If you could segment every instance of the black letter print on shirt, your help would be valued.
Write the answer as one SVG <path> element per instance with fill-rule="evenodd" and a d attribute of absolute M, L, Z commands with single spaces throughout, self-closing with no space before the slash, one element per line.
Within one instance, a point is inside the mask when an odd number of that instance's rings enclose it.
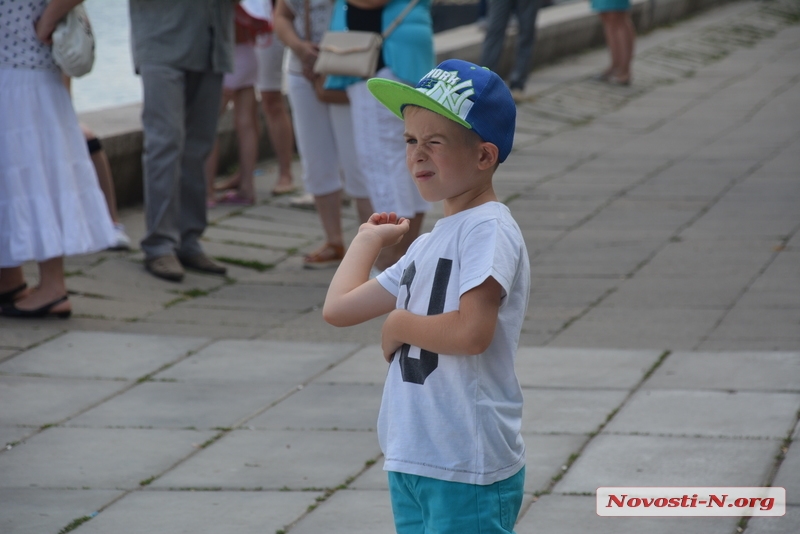
<path fill-rule="evenodd" d="M 418 359 L 408 357 L 410 345 L 404 344 L 401 349 L 401 353 L 399 361 L 403 381 L 422 385 L 427 377 L 438 367 L 438 354 L 422 349 Z M 433 282 L 427 315 L 434 315 L 441 314 L 444 309 L 447 288 L 452 268 L 452 259 L 439 258 Z M 408 290 L 405 306 L 407 308 L 410 297 L 411 284 L 416 272 L 415 265 L 413 261 L 404 272 L 401 282 L 401 286 L 406 285 Z"/>

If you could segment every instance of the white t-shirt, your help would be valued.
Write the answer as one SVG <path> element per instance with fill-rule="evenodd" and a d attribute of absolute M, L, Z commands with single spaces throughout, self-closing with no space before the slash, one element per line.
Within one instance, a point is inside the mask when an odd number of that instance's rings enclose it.
<path fill-rule="evenodd" d="M 506 206 L 497 202 L 491 202 L 439 220 L 431 232 L 418 237 L 400 261 L 377 277 L 379 283 L 397 297 L 397 306 L 419 315 L 430 315 L 458 310 L 460 296 L 492 277 L 503 287 L 503 293 L 494 337 L 486 352 L 473 356 L 436 354 L 406 345 L 396 353 L 388 371 L 378 422 L 379 441 L 385 456 L 384 469 L 462 483 L 488 485 L 514 475 L 524 465 L 525 447 L 520 433 L 523 397 L 514 369 L 514 362 L 530 289 L 530 265 L 521 232 Z"/>

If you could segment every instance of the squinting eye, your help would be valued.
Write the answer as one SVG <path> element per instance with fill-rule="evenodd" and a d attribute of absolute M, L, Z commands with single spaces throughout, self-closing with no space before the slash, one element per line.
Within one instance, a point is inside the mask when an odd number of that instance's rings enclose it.
<path fill-rule="evenodd" d="M 406 138 L 406 143 L 409 144 L 416 144 L 416 140 L 414 139 L 409 139 L 411 138 L 407 139 Z"/>

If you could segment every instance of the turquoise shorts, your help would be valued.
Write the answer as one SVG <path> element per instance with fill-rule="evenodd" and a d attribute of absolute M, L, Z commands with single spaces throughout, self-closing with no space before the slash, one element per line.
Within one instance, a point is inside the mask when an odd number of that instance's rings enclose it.
<path fill-rule="evenodd" d="M 630 0 L 591 0 L 591 7 L 594 12 L 612 12 L 616 11 L 618 12 L 630 10 Z"/>
<path fill-rule="evenodd" d="M 513 533 L 513 528 L 522 504 L 525 473 L 524 466 L 518 473 L 504 480 L 484 486 L 445 481 L 397 472 L 388 472 L 390 495 L 397 534 L 504 534 Z"/>

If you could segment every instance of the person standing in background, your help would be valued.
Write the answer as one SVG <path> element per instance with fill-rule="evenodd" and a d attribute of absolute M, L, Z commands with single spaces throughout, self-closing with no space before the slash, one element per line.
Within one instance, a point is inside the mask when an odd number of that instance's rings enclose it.
<path fill-rule="evenodd" d="M 264 112 L 268 135 L 278 163 L 278 178 L 271 192 L 273 196 L 296 193 L 291 167 L 294 149 L 294 134 L 283 91 L 283 67 L 285 44 L 273 33 L 259 35 L 256 39 L 255 50 L 258 63 L 258 73 L 256 87 L 260 94 L 261 107 Z M 271 0 L 264 0 L 272 3 L 273 11 L 276 3 Z"/>
<path fill-rule="evenodd" d="M 430 207 L 416 189 L 405 162 L 404 124 L 368 92 L 365 79 L 331 76 L 325 86 L 334 89 L 346 88 L 351 105 L 355 142 L 359 165 L 368 178 L 371 203 L 375 212 L 393 212 L 410 220 L 410 228 L 399 243 L 382 250 L 374 265 L 379 272 L 397 262 L 420 232 L 425 214 Z M 376 76 L 401 82 L 409 85 L 414 84 L 435 66 L 432 22 L 430 14 L 430 0 L 420 0 L 383 42 Z M 330 28 L 335 31 L 354 30 L 384 32 L 413 0 L 336 0 Z"/>
<path fill-rule="evenodd" d="M 57 24 L 80 0 L 16 0 L 12 2 L 0 2 L 0 139 L 0 308 L 4 316 L 30 318 L 50 316 L 69 317 L 72 310 L 67 294 L 64 269 L 64 256 L 96 252 L 112 246 L 115 240 L 113 226 L 71 101 L 51 52 L 52 34 Z M 32 260 L 38 263 L 39 279 L 36 288 L 27 288 L 21 264 Z"/>
<path fill-rule="evenodd" d="M 318 269 L 338 266 L 344 256 L 345 246 L 341 220 L 342 176 L 346 193 L 355 200 L 358 218 L 361 223 L 366 222 L 372 213 L 367 178 L 358 164 L 354 142 L 351 108 L 347 103 L 334 104 L 320 101 L 315 93 L 313 66 L 318 54 L 318 44 L 330 20 L 332 8 L 331 0 L 278 0 L 275 21 L 276 32 L 290 50 L 287 75 L 290 100 L 303 170 L 303 180 L 306 190 L 313 195 L 315 207 L 319 215 L 326 239 L 323 245 L 304 257 L 303 268 Z"/>
<path fill-rule="evenodd" d="M 133 62 L 143 84 L 142 120 L 144 139 L 143 165 L 146 233 L 141 243 L 147 270 L 157 277 L 172 281 L 182 281 L 185 267 L 210 274 L 225 275 L 226 268 L 214 262 L 204 253 L 199 240 L 207 225 L 204 162 L 212 147 L 216 132 L 223 74 L 233 70 L 234 29 L 233 25 L 235 0 L 197 0 L 192 2 L 167 0 L 129 0 Z"/>
<path fill-rule="evenodd" d="M 511 72 L 508 79 L 508 83 L 513 99 L 518 102 L 524 99 L 524 89 L 530 69 L 529 65 L 536 39 L 536 22 L 539 8 L 542 0 L 489 0 L 488 9 L 488 22 L 486 28 L 486 35 L 483 45 L 480 64 L 496 72 L 505 45 L 506 31 L 511 15 L 515 14 L 518 21 L 518 28 L 513 65 Z"/>
<path fill-rule="evenodd" d="M 594 11 L 598 12 L 603 26 L 606 43 L 610 52 L 611 65 L 604 71 L 594 76 L 595 81 L 603 81 L 615 85 L 628 86 L 631 82 L 630 66 L 633 58 L 636 33 L 630 14 L 630 0 L 591 0 L 591 6 Z"/>

